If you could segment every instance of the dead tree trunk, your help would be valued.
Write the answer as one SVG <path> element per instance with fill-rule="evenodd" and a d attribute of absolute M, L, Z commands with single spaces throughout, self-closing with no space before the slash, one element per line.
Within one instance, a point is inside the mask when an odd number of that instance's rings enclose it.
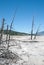
<path fill-rule="evenodd" d="M 6 35 L 7 33 L 6 39 L 6 43 L 7 45 L 8 37 L 8 24 L 7 26 Z"/>
<path fill-rule="evenodd" d="M 0 39 L 0 45 L 2 42 L 3 33 L 4 29 L 4 25 L 5 19 L 3 17 L 2 22 L 1 30 Z"/>
<path fill-rule="evenodd" d="M 39 28 L 39 26 L 35 34 L 34 38 L 35 40 L 38 33 L 39 29 Z"/>
<path fill-rule="evenodd" d="M 9 41 L 10 39 L 10 35 L 12 27 L 14 20 L 17 10 L 16 8 L 15 13 L 12 20 L 10 27 L 9 34 Z"/>
<path fill-rule="evenodd" d="M 33 18 L 32 24 L 31 35 L 31 41 L 33 36 L 33 32 L 34 22 L 34 15 Z"/>
<path fill-rule="evenodd" d="M 9 34 L 8 46 L 8 50 L 9 49 L 10 37 L 11 33 L 10 35 L 12 27 L 14 20 L 16 13 L 17 9 L 16 8 L 15 13 L 12 20 L 10 27 Z"/>

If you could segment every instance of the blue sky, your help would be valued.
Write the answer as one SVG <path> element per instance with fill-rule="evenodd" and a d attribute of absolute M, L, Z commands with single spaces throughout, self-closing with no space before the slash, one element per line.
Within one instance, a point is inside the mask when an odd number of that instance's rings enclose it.
<path fill-rule="evenodd" d="M 2 18 L 5 18 L 5 23 L 8 23 L 6 24 L 5 25 L 5 29 L 7 24 L 10 25 L 11 22 L 16 8 L 17 8 L 17 12 L 14 20 L 13 26 L 13 30 L 20 31 L 18 32 L 23 32 L 30 33 L 31 29 L 32 19 L 33 21 L 33 15 L 34 17 L 34 31 L 35 33 L 37 29 L 40 24 L 40 28 L 39 31 L 43 31 L 44 29 L 44 0 L 0 0 L 0 26 L 1 24 Z"/>

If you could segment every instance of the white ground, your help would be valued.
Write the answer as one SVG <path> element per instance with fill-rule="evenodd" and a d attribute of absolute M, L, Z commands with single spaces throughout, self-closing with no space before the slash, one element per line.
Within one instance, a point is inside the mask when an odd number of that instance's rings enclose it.
<path fill-rule="evenodd" d="M 10 43 L 11 46 L 10 47 L 9 50 L 11 50 L 14 53 L 18 54 L 20 58 L 21 57 L 22 59 L 21 60 L 17 61 L 17 63 L 15 64 L 14 62 L 13 65 L 44 65 L 44 36 L 37 36 L 37 38 L 35 40 L 34 39 L 31 41 L 30 39 L 30 36 L 11 36 L 11 39 L 13 39 L 13 40 L 11 40 L 11 42 Z M 33 41 L 33 42 L 32 41 Z M 35 42 L 34 42 L 35 41 Z M 13 45 L 13 46 L 12 46 Z"/>

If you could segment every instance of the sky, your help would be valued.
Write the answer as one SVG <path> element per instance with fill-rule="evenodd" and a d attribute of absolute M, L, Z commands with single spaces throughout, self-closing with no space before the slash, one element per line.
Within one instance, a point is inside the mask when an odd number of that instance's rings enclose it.
<path fill-rule="evenodd" d="M 34 32 L 36 32 L 39 25 L 40 25 L 39 30 L 40 31 L 44 31 L 44 0 L 0 0 L 0 25 L 1 27 L 1 22 L 4 17 L 5 19 L 5 24 L 6 22 L 5 27 L 6 30 L 6 26 L 9 25 L 10 26 L 12 20 L 16 9 L 17 7 L 17 11 L 14 19 L 13 26 L 14 27 L 11 29 L 16 31 L 30 33 L 31 31 L 32 23 L 33 17 L 34 15 L 34 29 L 33 27 Z"/>

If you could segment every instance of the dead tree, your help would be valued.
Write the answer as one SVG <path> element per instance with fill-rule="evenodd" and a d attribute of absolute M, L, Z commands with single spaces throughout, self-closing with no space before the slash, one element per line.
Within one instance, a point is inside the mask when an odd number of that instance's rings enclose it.
<path fill-rule="evenodd" d="M 33 36 L 33 32 L 34 22 L 34 15 L 33 18 L 32 24 L 31 35 L 31 41 Z"/>
<path fill-rule="evenodd" d="M 0 39 L 0 45 L 2 42 L 3 33 L 4 29 L 4 25 L 5 19 L 3 17 L 2 22 L 1 30 Z"/>
<path fill-rule="evenodd" d="M 10 27 L 9 34 L 8 46 L 8 50 L 9 49 L 10 37 L 11 33 L 10 35 L 12 27 L 14 20 L 17 10 L 16 8 L 15 13 L 12 20 Z"/>
<path fill-rule="evenodd" d="M 10 26 L 9 35 L 9 41 L 10 39 L 10 35 L 12 27 L 14 20 L 16 14 L 17 8 L 15 11 L 15 15 L 14 15 Z"/>
<path fill-rule="evenodd" d="M 6 35 L 7 33 L 6 38 L 6 43 L 7 45 L 8 37 L 8 24 L 7 26 Z"/>
<path fill-rule="evenodd" d="M 34 38 L 35 40 L 38 33 L 39 29 L 39 28 L 39 26 L 35 34 Z"/>

